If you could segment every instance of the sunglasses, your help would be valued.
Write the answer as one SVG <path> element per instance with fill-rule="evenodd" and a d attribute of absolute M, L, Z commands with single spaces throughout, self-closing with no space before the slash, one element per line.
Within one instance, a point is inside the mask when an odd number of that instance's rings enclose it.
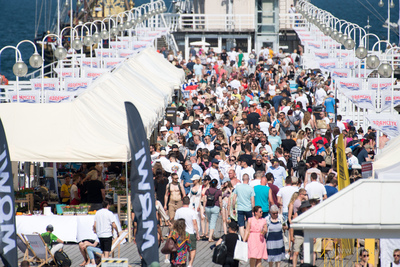
<path fill-rule="evenodd" d="M 363 255 L 363 257 L 369 257 L 369 253 L 368 255 Z"/>
<path fill-rule="evenodd" d="M 394 254 L 393 257 L 400 257 L 400 254 Z"/>

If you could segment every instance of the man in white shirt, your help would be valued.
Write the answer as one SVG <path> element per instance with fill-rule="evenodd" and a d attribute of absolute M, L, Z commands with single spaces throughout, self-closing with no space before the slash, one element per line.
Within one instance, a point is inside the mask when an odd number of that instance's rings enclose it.
<path fill-rule="evenodd" d="M 277 201 L 282 210 L 282 214 L 284 218 L 284 220 L 287 220 L 288 216 L 288 207 L 290 200 L 292 196 L 295 192 L 298 192 L 298 185 L 297 187 L 298 178 L 295 176 L 287 176 L 285 180 L 285 182 L 286 186 L 279 189 L 279 190 L 277 194 Z"/>
<path fill-rule="evenodd" d="M 342 134 L 342 131 L 346 129 L 344 123 L 340 120 L 342 120 L 342 116 L 341 115 L 337 115 L 337 120 L 336 124 Z"/>
<path fill-rule="evenodd" d="M 104 200 L 102 204 L 103 208 L 97 211 L 95 215 L 94 221 L 93 230 L 97 235 L 99 239 L 100 243 L 100 248 L 103 252 L 102 257 L 105 258 L 109 258 L 109 254 L 111 250 L 112 244 L 113 232 L 113 228 L 117 232 L 117 236 L 119 236 L 118 228 L 115 222 L 115 217 L 113 213 L 109 209 L 110 205 L 108 201 Z"/>
<path fill-rule="evenodd" d="M 296 103 L 301 102 L 302 104 L 303 109 L 307 109 L 306 108 L 309 104 L 307 96 L 305 96 L 303 90 L 298 90 L 298 97 L 296 99 Z"/>
<path fill-rule="evenodd" d="M 201 141 L 200 136 L 196 135 L 193 138 L 193 140 L 197 147 L 196 148 L 196 153 L 197 151 L 197 150 L 201 148 L 201 149 L 205 148 L 205 144 Z"/>
<path fill-rule="evenodd" d="M 320 200 L 321 201 L 326 199 L 327 198 L 327 194 L 325 186 L 317 181 L 317 175 L 314 171 L 311 175 L 311 182 L 307 184 L 305 188 L 309 197 L 309 199 L 313 198 L 316 196 L 318 196 Z"/>
<path fill-rule="evenodd" d="M 167 152 L 166 154 L 166 150 L 161 150 L 160 153 L 159 158 L 155 160 L 153 164 L 154 166 L 154 163 L 159 162 L 161 163 L 162 167 L 164 170 L 168 170 L 168 169 L 170 165 L 170 161 L 166 158 Z"/>
<path fill-rule="evenodd" d="M 359 164 L 358 158 L 352 154 L 352 149 L 349 147 L 348 147 L 345 149 L 345 153 L 347 157 L 348 168 L 351 169 L 352 169 L 352 166 L 356 164 Z"/>
<path fill-rule="evenodd" d="M 325 97 L 326 99 L 327 94 L 325 90 L 323 85 L 319 85 L 321 86 L 318 86 L 318 90 L 315 93 L 315 97 L 316 105 L 319 106 L 323 104 Z"/>
<path fill-rule="evenodd" d="M 236 79 L 236 76 L 235 79 L 232 80 L 229 85 L 230 85 L 232 89 L 239 89 L 240 85 L 241 85 L 239 80 Z"/>
<path fill-rule="evenodd" d="M 219 161 L 215 158 L 211 160 L 212 164 L 211 167 L 206 170 L 203 175 L 205 176 L 208 175 L 211 177 L 211 180 L 216 179 L 218 182 L 217 188 L 219 189 L 221 186 L 221 181 L 222 181 L 224 177 L 220 169 L 219 168 Z"/>
<path fill-rule="evenodd" d="M 256 186 L 261 184 L 261 180 L 264 174 L 262 171 L 257 171 L 254 176 L 254 179 L 250 181 L 249 185 L 253 188 Z"/>
<path fill-rule="evenodd" d="M 244 159 L 241 163 L 242 169 L 240 173 L 239 179 L 242 183 L 243 181 L 243 175 L 246 174 L 250 177 L 249 178 L 250 181 L 254 179 L 255 169 L 248 165 L 250 164 L 245 160 Z"/>
<path fill-rule="evenodd" d="M 264 147 L 265 149 L 268 153 L 269 154 L 273 154 L 272 148 L 271 147 L 267 142 L 267 138 L 265 137 L 261 137 L 260 142 L 256 147 L 254 151 L 255 151 L 255 152 L 260 154 L 260 151 L 259 151 L 261 147 Z"/>
<path fill-rule="evenodd" d="M 231 48 L 231 52 L 228 53 L 229 60 L 231 65 L 233 64 L 231 63 L 236 64 L 236 58 L 238 54 L 235 50 L 237 49 L 233 48 L 235 47 Z"/>
<path fill-rule="evenodd" d="M 177 209 L 174 218 L 175 221 L 179 219 L 185 219 L 186 231 L 190 236 L 190 240 L 191 248 L 189 256 L 189 262 L 188 266 L 193 266 L 194 258 L 195 260 L 196 250 L 197 240 L 201 240 L 200 239 L 199 231 L 196 219 L 197 217 L 197 212 L 193 209 L 189 207 L 190 202 L 190 198 L 188 196 L 184 196 L 186 197 L 183 197 L 183 204 L 181 208 Z"/>

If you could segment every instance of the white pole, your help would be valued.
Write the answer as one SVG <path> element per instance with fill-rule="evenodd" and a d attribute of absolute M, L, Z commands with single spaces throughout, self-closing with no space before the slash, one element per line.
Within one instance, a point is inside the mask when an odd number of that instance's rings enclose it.
<path fill-rule="evenodd" d="M 390 5 L 389 1 L 391 0 L 388 0 L 388 22 L 387 35 L 387 39 L 389 44 L 390 42 L 390 26 L 391 28 L 390 23 Z"/>
<path fill-rule="evenodd" d="M 60 0 L 58 0 L 57 3 L 57 35 L 60 36 Z"/>

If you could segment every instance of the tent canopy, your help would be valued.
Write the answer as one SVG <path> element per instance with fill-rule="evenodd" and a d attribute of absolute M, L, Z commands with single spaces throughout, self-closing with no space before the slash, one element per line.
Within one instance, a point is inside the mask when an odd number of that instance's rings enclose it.
<path fill-rule="evenodd" d="M 373 170 L 375 174 L 375 178 L 382 179 L 398 179 L 400 171 L 400 160 L 399 156 L 400 150 L 400 135 L 390 141 L 386 146 L 381 152 L 381 153 L 376 156 L 376 160 L 373 163 Z"/>
<path fill-rule="evenodd" d="M 400 238 L 400 215 L 394 208 L 396 204 L 400 202 L 400 194 L 398 194 L 400 187 L 400 181 L 390 180 L 360 179 L 311 209 L 294 219 L 291 225 L 292 229 L 299 229 L 304 230 L 304 261 L 310 264 L 312 257 L 312 250 L 313 238 L 323 237 L 338 238 L 382 238 L 386 240 L 389 238 Z M 381 248 L 381 258 L 382 266 L 388 266 L 387 255 L 394 250 L 385 245 L 385 249 Z"/>
<path fill-rule="evenodd" d="M 139 110 L 148 138 L 158 122 L 162 118 L 166 107 L 171 98 L 174 88 L 182 83 L 184 79 L 184 73 L 168 62 L 152 48 L 148 48 L 129 59 L 111 73 L 105 73 L 90 85 L 88 89 L 72 102 L 55 104 L 38 104 L 12 103 L 0 105 L 0 117 L 4 125 L 12 161 L 53 162 L 101 162 L 118 161 L 125 162 L 130 160 L 130 155 L 126 115 L 124 105 L 125 101 L 132 102 Z"/>

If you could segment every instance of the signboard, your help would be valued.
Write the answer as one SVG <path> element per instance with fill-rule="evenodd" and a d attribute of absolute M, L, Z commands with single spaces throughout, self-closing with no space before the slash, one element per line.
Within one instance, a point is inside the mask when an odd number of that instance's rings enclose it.
<path fill-rule="evenodd" d="M 108 258 L 104 259 L 104 257 L 101 262 L 101 266 L 106 267 L 128 267 L 128 259 L 126 258 Z"/>
<path fill-rule="evenodd" d="M 373 169 L 372 162 L 366 162 L 362 163 L 362 178 L 367 178 L 372 177 L 372 171 Z"/>

